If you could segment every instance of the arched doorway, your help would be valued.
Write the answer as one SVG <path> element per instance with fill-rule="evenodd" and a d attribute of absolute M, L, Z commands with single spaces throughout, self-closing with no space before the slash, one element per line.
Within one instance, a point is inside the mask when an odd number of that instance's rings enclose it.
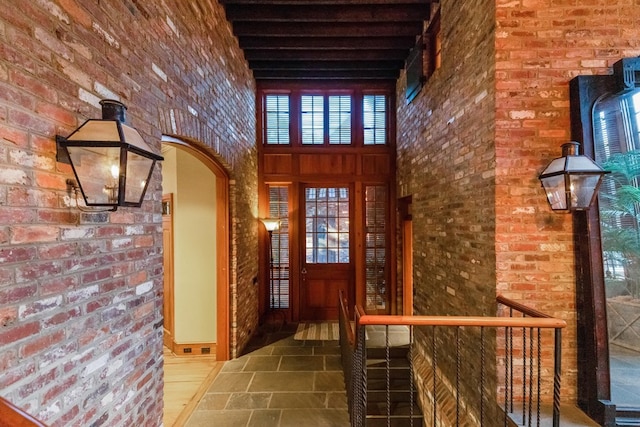
<path fill-rule="evenodd" d="M 216 360 L 229 360 L 229 199 L 228 195 L 229 181 L 228 174 L 207 148 L 194 141 L 167 135 L 162 135 L 163 154 L 167 160 L 163 166 L 163 224 L 165 247 L 165 269 L 168 273 L 165 279 L 165 343 L 176 353 L 206 354 L 211 348 L 209 340 L 214 339 Z M 195 324 L 205 325 L 199 330 Z"/>

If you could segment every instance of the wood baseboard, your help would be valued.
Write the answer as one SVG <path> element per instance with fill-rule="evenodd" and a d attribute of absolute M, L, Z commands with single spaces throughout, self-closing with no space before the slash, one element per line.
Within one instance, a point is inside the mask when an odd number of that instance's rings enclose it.
<path fill-rule="evenodd" d="M 201 355 L 206 356 L 216 356 L 216 343 L 184 343 L 180 344 L 173 342 L 166 346 L 177 356 L 197 356 Z"/>

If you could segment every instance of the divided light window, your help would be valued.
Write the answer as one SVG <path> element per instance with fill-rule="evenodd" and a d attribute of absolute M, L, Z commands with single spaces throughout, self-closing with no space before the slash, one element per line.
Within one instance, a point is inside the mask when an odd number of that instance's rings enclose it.
<path fill-rule="evenodd" d="M 345 95 L 339 96 L 329 96 L 329 144 L 351 144 L 351 96 Z"/>
<path fill-rule="evenodd" d="M 289 95 L 267 95 L 265 98 L 265 124 L 266 129 L 265 136 L 267 144 L 282 144 L 286 145 L 290 143 L 289 122 L 290 124 Z"/>
<path fill-rule="evenodd" d="M 387 133 L 386 112 L 386 96 L 382 95 L 365 95 L 363 99 L 363 116 L 364 138 L 364 145 L 383 145 L 387 143 L 386 138 Z"/>
<path fill-rule="evenodd" d="M 387 96 L 382 94 L 367 94 L 362 96 L 314 94 L 299 95 L 291 94 L 266 94 L 264 100 L 264 144 L 269 145 L 294 145 L 299 144 L 308 146 L 331 145 L 350 145 L 354 143 L 354 134 L 365 145 L 386 145 L 388 141 L 388 103 Z M 299 140 L 292 141 L 290 127 L 300 128 Z M 299 117 L 290 115 L 298 108 L 290 109 L 291 104 L 299 106 Z M 354 104 L 362 107 L 355 109 L 361 116 L 354 119 Z"/>
<path fill-rule="evenodd" d="M 302 140 L 302 144 L 309 145 L 320 145 L 324 144 L 324 97 L 321 95 L 305 95 L 301 97 L 301 118 Z"/>

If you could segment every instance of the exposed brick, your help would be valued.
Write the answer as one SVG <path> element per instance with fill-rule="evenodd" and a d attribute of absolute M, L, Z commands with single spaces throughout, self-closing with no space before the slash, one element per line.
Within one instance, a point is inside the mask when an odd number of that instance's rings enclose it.
<path fill-rule="evenodd" d="M 37 335 L 40 330 L 40 326 L 38 322 L 31 322 L 27 323 L 18 323 L 13 326 L 0 330 L 0 345 L 4 345 L 16 342 L 28 337 Z"/>
<path fill-rule="evenodd" d="M 251 213 L 257 206 L 257 183 L 255 143 L 255 117 L 254 82 L 218 2 L 199 7 L 197 18 L 192 10 L 176 0 L 161 4 L 132 5 L 136 13 L 121 4 L 93 3 L 74 0 L 38 1 L 17 0 L 16 7 L 3 10 L 0 22 L 0 198 L 0 304 L 6 327 L 1 327 L 0 349 L 3 371 L 0 389 L 17 397 L 16 403 L 45 420 L 48 425 L 160 425 L 162 417 L 161 339 L 153 325 L 160 325 L 162 301 L 152 285 L 162 282 L 161 171 L 157 169 L 142 209 L 120 208 L 116 213 L 80 214 L 73 196 L 67 192 L 66 180 L 74 176 L 69 165 L 55 162 L 55 134 L 67 135 L 86 119 L 99 117 L 98 99 L 105 96 L 119 98 L 129 106 L 129 121 L 159 153 L 159 136 L 167 132 L 209 146 L 239 179 L 231 215 L 239 210 L 242 222 L 254 223 Z M 248 256 L 233 273 L 233 285 L 244 307 L 233 315 L 246 318 L 232 322 L 232 353 L 236 355 L 257 323 L 254 307 L 257 303 L 250 279 L 257 274 L 257 256 Z M 233 240 L 234 253 L 253 254 L 258 246 L 255 226 L 240 226 L 233 231 L 241 234 Z M 104 354 L 115 347 L 124 333 L 137 347 L 128 360 L 123 348 L 119 360 L 102 363 Z M 161 29 L 137 25 L 143 15 L 145 22 L 167 22 L 167 15 L 182 17 Z M 136 52 L 152 38 L 168 48 L 150 50 L 142 57 Z M 192 88 L 197 81 L 200 93 L 220 93 L 214 100 L 201 98 Z M 164 115 L 169 109 L 178 117 L 174 131 Z M 223 61 L 207 61 L 199 55 L 203 51 Z M 124 29 L 115 30 L 112 22 L 126 22 Z M 38 323 L 20 323 L 19 314 L 25 319 L 38 319 Z M 17 360 L 19 347 L 27 358 Z M 72 341 L 62 342 L 62 330 Z"/>
<path fill-rule="evenodd" d="M 65 339 L 65 334 L 63 330 L 59 330 L 47 335 L 40 335 L 21 346 L 20 351 L 20 356 L 24 358 L 28 358 L 33 356 L 51 347 L 56 346 Z"/>

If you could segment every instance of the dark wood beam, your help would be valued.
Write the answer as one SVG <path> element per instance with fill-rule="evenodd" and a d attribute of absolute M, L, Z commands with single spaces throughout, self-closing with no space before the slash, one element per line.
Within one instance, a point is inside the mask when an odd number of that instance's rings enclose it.
<path fill-rule="evenodd" d="M 325 5 L 332 5 L 336 7 L 347 5 L 361 5 L 364 0 L 219 0 L 220 3 L 224 5 L 308 5 L 316 5 L 320 4 Z M 377 4 L 405 4 L 428 5 L 439 2 L 439 0 L 366 0 L 366 4 L 376 5 Z"/>
<path fill-rule="evenodd" d="M 409 49 L 415 45 L 415 36 L 393 37 L 371 37 L 361 38 L 339 37 L 293 37 L 289 38 L 277 37 L 240 36 L 239 39 L 240 46 L 244 49 L 281 49 L 285 50 L 294 49 L 306 50 L 343 49 L 353 49 L 355 45 L 362 49 L 379 49 L 383 50 L 396 49 Z"/>
<path fill-rule="evenodd" d="M 226 14 L 228 19 L 233 22 L 239 21 L 250 22 L 329 22 L 333 23 L 344 22 L 399 22 L 422 21 L 429 18 L 430 7 L 425 5 L 390 4 L 370 5 L 366 4 L 352 5 L 342 5 L 338 7 L 330 7 L 326 5 L 263 5 L 233 5 L 229 4 L 226 8 Z"/>
<path fill-rule="evenodd" d="M 303 23 L 283 22 L 277 23 L 267 22 L 258 25 L 254 22 L 237 21 L 233 23 L 233 32 L 237 37 L 250 36 L 264 37 L 268 36 L 291 37 L 303 36 L 326 37 L 369 37 L 373 35 L 381 37 L 410 36 L 421 34 L 423 27 L 423 22 L 381 23 L 327 23 L 323 24 L 315 23 Z"/>
<path fill-rule="evenodd" d="M 350 61 L 279 61 L 281 60 L 267 61 L 258 60 L 254 61 L 249 61 L 250 68 L 254 70 L 361 70 L 365 71 L 374 70 L 397 70 L 403 67 L 403 61 L 360 61 L 356 60 Z"/>
<path fill-rule="evenodd" d="M 374 70 L 365 72 L 361 71 L 347 70 L 316 70 L 312 71 L 306 70 L 255 70 L 253 74 L 255 79 L 260 80 L 344 80 L 397 80 L 399 73 L 398 71 L 380 70 Z"/>
<path fill-rule="evenodd" d="M 264 50 L 244 49 L 245 58 L 250 61 L 255 60 L 280 60 L 284 61 L 291 60 L 318 61 L 334 61 L 341 60 L 345 61 L 358 60 L 367 60 L 371 61 L 380 60 L 386 61 L 389 60 L 404 61 L 407 55 L 408 50 L 353 50 L 338 50 L 310 51 L 306 52 L 295 50 Z"/>

